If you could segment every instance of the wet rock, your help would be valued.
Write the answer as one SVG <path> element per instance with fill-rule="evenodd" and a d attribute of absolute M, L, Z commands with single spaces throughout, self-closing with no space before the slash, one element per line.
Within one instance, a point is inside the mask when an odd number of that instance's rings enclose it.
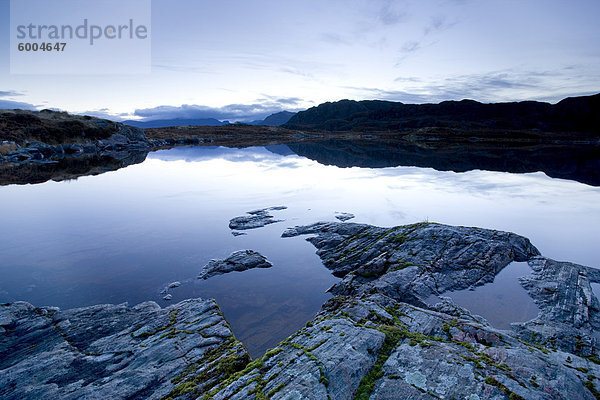
<path fill-rule="evenodd" d="M 269 268 L 273 266 L 265 257 L 257 252 L 250 250 L 240 250 L 231 254 L 230 256 L 223 260 L 212 260 L 207 264 L 205 265 L 198 276 L 198 279 L 207 279 L 213 276 L 227 273 L 235 271 L 239 271 L 239 272 L 255 268 Z"/>
<path fill-rule="evenodd" d="M 244 230 L 260 228 L 270 224 L 283 221 L 284 220 L 275 220 L 273 216 L 268 212 L 286 209 L 288 207 L 282 206 L 274 206 L 276 207 L 271 207 L 247 212 L 247 216 L 236 217 L 230 220 L 229 228 L 233 230 Z"/>
<path fill-rule="evenodd" d="M 176 288 L 180 286 L 181 286 L 181 282 L 177 281 L 170 283 L 168 286 L 169 289 Z"/>
<path fill-rule="evenodd" d="M 514 325 L 521 338 L 528 341 L 586 356 L 593 356 L 600 345 L 600 303 L 591 289 L 590 282 L 594 282 L 596 278 L 596 270 L 588 267 L 566 262 L 559 262 L 543 257 L 535 257 L 528 262 L 533 271 L 530 276 L 520 278 L 521 283 L 541 310 L 537 318 L 527 322 Z"/>
<path fill-rule="evenodd" d="M 185 301 L 163 309 L 153 302 L 146 302 L 133 307 L 122 305 L 103 305 L 63 311 L 48 307 L 38 308 L 23 302 L 0 305 L 0 325 L 4 331 L 0 337 L 0 397 L 4 399 L 114 399 L 178 397 L 190 391 L 182 382 L 192 379 L 201 391 L 209 391 L 228 372 L 243 369 L 250 357 L 242 345 L 236 341 L 216 304 L 213 300 L 194 299 Z M 225 358 L 229 370 L 223 368 Z"/>
<path fill-rule="evenodd" d="M 352 223 L 322 223 L 287 229 L 282 236 L 287 237 L 309 234 L 315 235 L 306 239 L 318 249 L 317 253 L 334 275 L 345 278 L 331 289 L 334 294 L 353 295 L 364 293 L 379 292 L 400 300 L 423 306 L 429 297 L 450 290 L 459 290 L 491 282 L 496 274 L 512 261 L 525 261 L 540 253 L 527 239 L 512 233 L 476 228 L 458 227 L 432 223 L 422 223 L 391 228 L 384 228 Z"/>
<path fill-rule="evenodd" d="M 253 363 L 239 376 L 218 386 L 214 399 L 225 399 L 237 392 L 238 396 L 230 398 L 253 399 L 252 390 L 273 399 L 348 399 L 359 398 L 382 399 L 409 398 L 413 399 L 452 398 L 482 399 L 486 398 L 537 399 L 594 399 L 594 395 L 582 383 L 590 381 L 593 388 L 599 372 L 600 366 L 584 358 L 561 352 L 553 352 L 535 347 L 510 336 L 507 332 L 498 330 L 469 318 L 459 318 L 400 302 L 378 293 L 359 298 L 339 296 L 329 300 L 318 315 L 303 328 Z"/>
<path fill-rule="evenodd" d="M 335 218 L 343 222 L 355 218 L 355 215 L 350 213 L 348 213 L 338 212 L 337 214 L 336 212 Z"/>
<path fill-rule="evenodd" d="M 172 300 L 172 295 L 170 294 L 166 294 L 163 298 L 163 300 L 169 301 Z"/>
<path fill-rule="evenodd" d="M 246 233 L 237 231 L 236 232 L 235 230 L 231 232 L 233 236 L 237 237 L 238 236 L 248 235 Z"/>
<path fill-rule="evenodd" d="M 285 237 L 309 234 L 326 266 L 344 277 L 332 290 L 336 296 L 328 300 L 314 319 L 259 359 L 250 362 L 246 352 L 233 338 L 219 312 L 196 310 L 202 303 L 207 310 L 217 309 L 213 301 L 190 300 L 162 310 L 154 303 L 145 303 L 130 309 L 125 306 L 100 306 L 62 312 L 51 308 L 36 309 L 24 302 L 0 306 L 0 395 L 4 398 L 74 398 L 86 397 L 141 398 L 282 399 L 437 399 L 595 399 L 600 388 L 597 339 L 599 304 L 588 283 L 598 281 L 600 274 L 592 268 L 544 259 L 526 238 L 511 233 L 435 224 L 417 224 L 386 229 L 351 223 L 320 223 L 286 230 Z M 534 274 L 521 280 L 542 311 L 536 320 L 514 325 L 512 330 L 498 330 L 441 294 L 448 290 L 475 286 L 488 281 L 512 260 L 529 262 Z M 203 270 L 201 276 L 270 265 L 261 254 L 244 249 L 223 260 L 212 260 Z M 202 352 L 202 340 L 211 349 Z"/>

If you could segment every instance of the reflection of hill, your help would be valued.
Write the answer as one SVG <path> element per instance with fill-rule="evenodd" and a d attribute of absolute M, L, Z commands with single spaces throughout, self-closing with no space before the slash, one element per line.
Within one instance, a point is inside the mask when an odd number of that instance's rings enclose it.
<path fill-rule="evenodd" d="M 568 179 L 595 186 L 600 186 L 600 152 L 598 146 L 587 145 L 583 146 L 550 145 L 502 146 L 495 144 L 478 143 L 454 144 L 429 142 L 417 145 L 403 141 L 347 141 L 331 140 L 315 143 L 305 143 L 289 144 L 288 147 L 297 154 L 314 160 L 322 164 L 343 167 L 361 167 L 378 168 L 400 166 L 408 166 L 427 167 L 442 171 L 463 172 L 476 169 L 521 173 L 541 171 L 554 178 Z"/>
<path fill-rule="evenodd" d="M 95 156 L 87 157 L 65 158 L 55 163 L 28 163 L 20 165 L 0 165 L 0 185 L 21 184 L 31 184 L 42 183 L 50 180 L 59 181 L 74 179 L 82 176 L 97 175 L 143 162 L 147 156 L 147 152 L 123 152 L 119 159 L 107 156 Z"/>

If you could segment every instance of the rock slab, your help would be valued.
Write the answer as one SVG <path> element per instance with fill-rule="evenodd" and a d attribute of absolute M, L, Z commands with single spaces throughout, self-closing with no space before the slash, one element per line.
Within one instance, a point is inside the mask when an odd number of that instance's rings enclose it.
<path fill-rule="evenodd" d="M 207 279 L 213 276 L 220 275 L 235 271 L 239 272 L 255 268 L 269 268 L 273 266 L 264 256 L 259 253 L 252 250 L 238 250 L 240 251 L 233 252 L 228 258 L 221 260 L 210 260 L 202 269 L 197 278 L 200 279 Z"/>
<path fill-rule="evenodd" d="M 3 331 L 0 337 L 0 397 L 4 399 L 136 399 L 158 399 L 183 394 L 187 389 L 178 385 L 185 379 L 192 379 L 199 390 L 210 390 L 223 375 L 222 360 L 227 359 L 232 369 L 243 369 L 250 358 L 243 345 L 235 340 L 229 327 L 214 300 L 192 299 L 164 308 L 153 302 L 146 302 L 133 307 L 122 305 L 102 305 L 62 311 L 51 307 L 38 308 L 24 302 L 0 305 L 0 325 Z"/>
<path fill-rule="evenodd" d="M 265 208 L 247 212 L 248 215 L 236 217 L 230 220 L 229 228 L 233 230 L 246 230 L 259 228 L 274 223 L 281 222 L 284 220 L 276 220 L 268 211 L 276 211 L 288 208 L 284 206 L 275 206 L 273 207 Z"/>

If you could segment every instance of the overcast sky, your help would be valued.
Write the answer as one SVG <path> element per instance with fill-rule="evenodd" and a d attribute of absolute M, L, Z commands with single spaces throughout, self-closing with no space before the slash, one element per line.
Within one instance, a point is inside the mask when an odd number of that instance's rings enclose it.
<path fill-rule="evenodd" d="M 57 108 L 73 112 L 85 112 L 121 118 L 133 116 L 158 118 L 215 116 L 220 119 L 238 120 L 260 118 L 274 111 L 303 109 L 323 102 L 344 99 L 380 99 L 416 103 L 468 98 L 485 102 L 534 99 L 555 102 L 566 97 L 600 92 L 600 0 L 429 0 L 414 1 L 392 0 L 310 0 L 306 1 L 242 0 L 152 0 L 152 73 L 139 75 L 11 75 L 9 69 L 9 0 L 0 0 L 1 31 L 0 108 Z"/>

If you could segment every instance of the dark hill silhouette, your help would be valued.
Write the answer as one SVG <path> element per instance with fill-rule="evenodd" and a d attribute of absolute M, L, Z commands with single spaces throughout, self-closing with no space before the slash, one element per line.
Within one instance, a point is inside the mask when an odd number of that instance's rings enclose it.
<path fill-rule="evenodd" d="M 268 116 L 263 120 L 256 120 L 249 123 L 252 125 L 276 126 L 281 126 L 289 121 L 291 117 L 295 115 L 295 113 L 287 111 L 283 111 L 275 113 Z"/>
<path fill-rule="evenodd" d="M 430 127 L 469 130 L 503 129 L 510 130 L 530 130 L 598 133 L 600 124 L 600 94 L 589 96 L 567 98 L 554 105 L 548 103 L 532 101 L 486 104 L 471 100 L 453 101 L 445 101 L 438 104 L 407 104 L 396 102 L 375 100 L 363 101 L 343 100 L 336 102 L 328 102 L 298 113 L 292 117 L 284 127 L 294 129 L 336 131 L 398 131 Z"/>

